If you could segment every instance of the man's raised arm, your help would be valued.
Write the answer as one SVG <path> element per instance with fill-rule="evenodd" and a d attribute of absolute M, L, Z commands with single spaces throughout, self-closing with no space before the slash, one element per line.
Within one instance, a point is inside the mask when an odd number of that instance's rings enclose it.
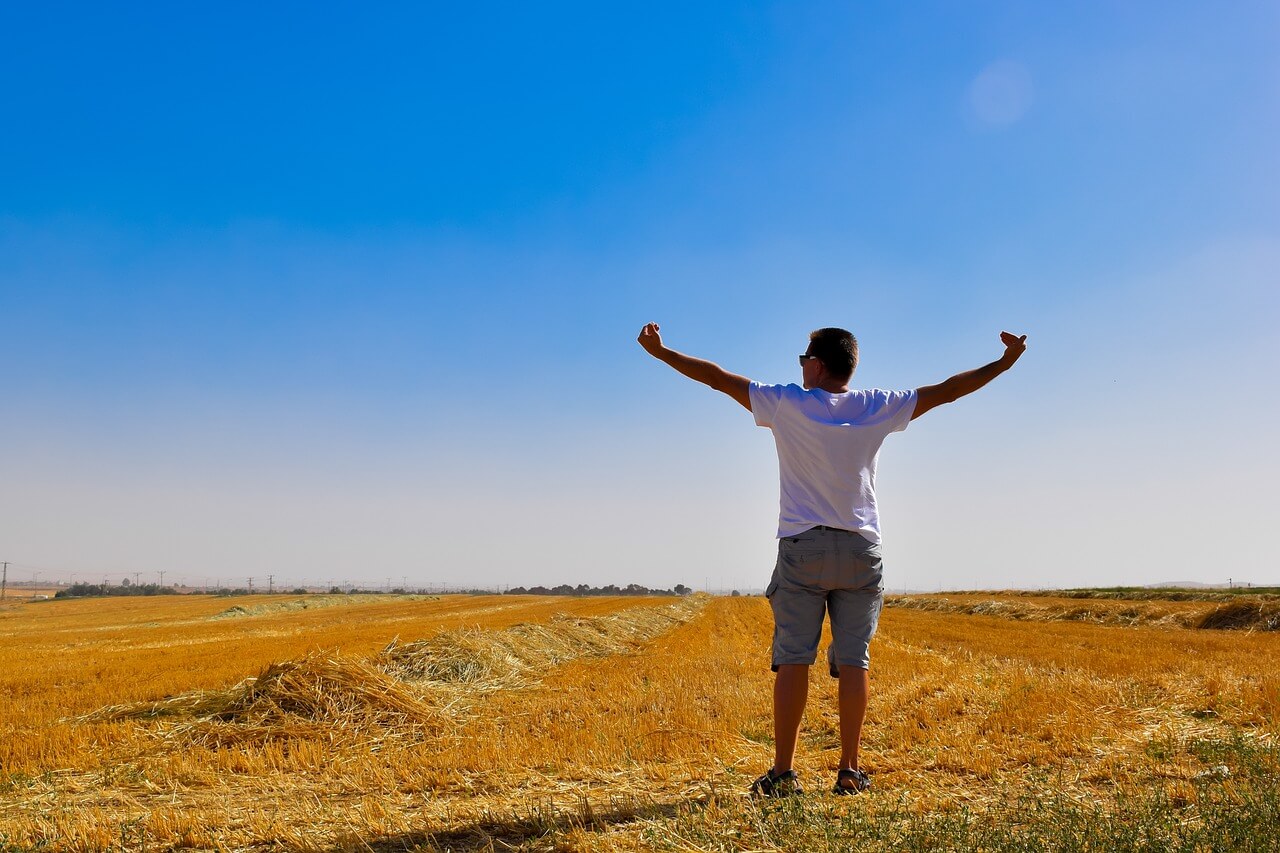
<path fill-rule="evenodd" d="M 658 323 L 649 323 L 644 326 L 637 339 L 641 346 L 651 355 L 667 364 L 682 374 L 731 397 L 749 411 L 751 410 L 749 391 L 750 379 L 728 372 L 715 363 L 683 354 L 664 346 L 660 337 Z"/>
<path fill-rule="evenodd" d="M 936 385 L 920 387 L 917 391 L 917 403 L 912 416 L 913 420 L 939 405 L 952 402 L 981 388 L 997 376 L 1012 367 L 1026 349 L 1026 335 L 1016 336 L 1007 332 L 1001 332 L 1000 337 L 1006 349 L 1001 358 L 982 367 L 956 375 Z"/>

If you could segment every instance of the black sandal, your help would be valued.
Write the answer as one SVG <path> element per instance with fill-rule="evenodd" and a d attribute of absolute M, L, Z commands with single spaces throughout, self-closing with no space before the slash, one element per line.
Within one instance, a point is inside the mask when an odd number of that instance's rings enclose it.
<path fill-rule="evenodd" d="M 867 773 L 859 769 L 840 769 L 838 773 L 834 793 L 841 795 L 851 795 L 867 791 L 871 788 L 871 780 Z M 842 781 L 847 779 L 852 782 L 852 787 L 841 786 Z"/>
<path fill-rule="evenodd" d="M 799 784 L 797 776 L 794 770 L 788 770 L 775 774 L 775 770 L 771 769 L 755 781 L 751 788 L 751 795 L 757 797 L 778 798 L 802 794 L 803 790 Z"/>

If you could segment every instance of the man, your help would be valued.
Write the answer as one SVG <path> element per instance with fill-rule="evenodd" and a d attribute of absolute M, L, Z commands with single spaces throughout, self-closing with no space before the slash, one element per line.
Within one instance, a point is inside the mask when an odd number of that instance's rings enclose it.
<path fill-rule="evenodd" d="M 875 632 L 883 600 L 880 530 L 875 493 L 875 477 L 879 448 L 885 437 L 936 407 L 974 392 L 1011 367 L 1026 349 L 1026 337 L 1000 332 L 1005 354 L 985 366 L 956 375 L 939 384 L 906 391 L 851 391 L 848 385 L 859 360 L 856 338 L 844 329 L 826 328 L 812 332 L 806 352 L 799 356 L 803 385 L 764 385 L 664 346 L 656 322 L 642 328 L 637 340 L 646 351 L 679 372 L 729 396 L 753 413 L 757 424 L 773 430 L 781 473 L 778 559 L 767 591 L 775 621 L 773 644 L 775 757 L 773 766 L 751 786 L 755 795 L 776 797 L 802 792 L 792 765 L 808 690 L 808 667 L 814 663 L 825 611 L 830 613 L 833 640 L 828 652 L 830 674 L 838 679 L 841 755 L 834 792 L 847 795 L 869 789 L 871 780 L 859 765 L 859 745 L 869 697 L 869 644 Z"/>

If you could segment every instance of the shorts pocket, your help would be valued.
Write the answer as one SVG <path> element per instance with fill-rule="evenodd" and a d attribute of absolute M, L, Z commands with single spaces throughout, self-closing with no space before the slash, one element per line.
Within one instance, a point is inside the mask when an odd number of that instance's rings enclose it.
<path fill-rule="evenodd" d="M 776 577 L 784 587 L 793 588 L 817 589 L 822 587 L 822 575 L 827 555 L 824 551 L 783 548 L 779 552 L 775 572 Z"/>

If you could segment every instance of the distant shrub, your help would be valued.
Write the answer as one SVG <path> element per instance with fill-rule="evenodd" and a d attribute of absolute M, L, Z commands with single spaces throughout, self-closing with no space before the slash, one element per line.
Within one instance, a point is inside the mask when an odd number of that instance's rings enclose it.
<path fill-rule="evenodd" d="M 56 592 L 55 598 L 101 597 L 114 596 L 137 596 L 174 595 L 179 594 L 174 588 L 155 584 L 131 584 L 127 582 L 119 585 L 78 583 Z"/>

